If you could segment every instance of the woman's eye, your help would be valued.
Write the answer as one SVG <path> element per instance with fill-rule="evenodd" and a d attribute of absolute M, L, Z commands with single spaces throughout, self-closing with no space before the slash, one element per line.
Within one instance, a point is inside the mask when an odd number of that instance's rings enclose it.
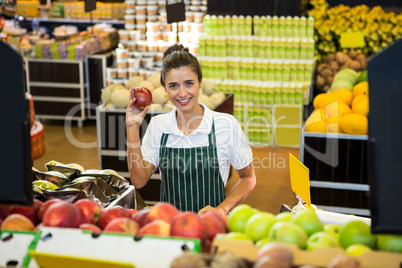
<path fill-rule="evenodd" d="M 188 86 L 192 86 L 194 84 L 191 82 L 187 82 L 186 85 Z"/>
<path fill-rule="evenodd" d="M 173 89 L 177 88 L 177 85 L 170 85 L 170 88 Z"/>

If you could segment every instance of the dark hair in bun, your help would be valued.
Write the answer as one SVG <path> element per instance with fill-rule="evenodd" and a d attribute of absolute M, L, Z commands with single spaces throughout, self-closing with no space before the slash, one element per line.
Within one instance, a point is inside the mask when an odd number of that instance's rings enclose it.
<path fill-rule="evenodd" d="M 178 69 L 182 67 L 189 67 L 198 77 L 198 81 L 201 82 L 202 80 L 202 74 L 200 65 L 196 57 L 189 52 L 188 48 L 186 48 L 180 44 L 174 44 L 166 49 L 164 52 L 164 56 L 162 64 L 161 75 L 160 81 L 162 86 L 165 86 L 165 77 L 168 72 L 173 69 Z"/>

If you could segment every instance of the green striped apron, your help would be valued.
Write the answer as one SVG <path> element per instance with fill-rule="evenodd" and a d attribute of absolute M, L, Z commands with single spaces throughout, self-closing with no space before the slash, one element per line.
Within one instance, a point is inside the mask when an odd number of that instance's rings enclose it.
<path fill-rule="evenodd" d="M 221 203 L 225 197 L 225 192 L 224 185 L 219 170 L 219 165 L 216 145 L 215 130 L 214 123 L 212 123 L 212 128 L 210 134 L 208 135 L 209 145 L 200 147 L 184 148 L 170 148 L 166 146 L 169 134 L 163 133 L 161 138 L 160 157 L 160 161 L 159 166 L 161 174 L 161 183 L 160 200 L 164 202 L 168 202 L 174 205 L 181 211 L 192 211 L 197 212 L 202 208 L 208 205 L 215 207 Z"/>

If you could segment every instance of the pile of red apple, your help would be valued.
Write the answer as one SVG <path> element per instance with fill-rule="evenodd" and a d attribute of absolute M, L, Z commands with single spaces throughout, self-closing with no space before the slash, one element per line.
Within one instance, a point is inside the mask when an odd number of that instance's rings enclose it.
<path fill-rule="evenodd" d="M 0 204 L 0 222 L 2 230 L 13 230 L 38 231 L 41 226 L 68 228 L 78 228 L 91 231 L 99 234 L 103 232 L 114 232 L 125 233 L 138 236 L 150 235 L 168 237 L 168 236 L 192 238 L 197 238 L 201 240 L 204 251 L 209 252 L 212 241 L 217 233 L 227 233 L 226 217 L 222 217 L 214 211 L 209 211 L 200 216 L 193 212 L 188 211 L 182 212 L 170 203 L 160 202 L 150 208 L 139 210 L 133 209 L 129 209 L 118 206 L 107 208 L 103 208 L 91 199 L 85 198 L 72 203 L 59 199 L 51 199 L 44 202 L 35 199 L 32 206 L 12 205 Z"/>

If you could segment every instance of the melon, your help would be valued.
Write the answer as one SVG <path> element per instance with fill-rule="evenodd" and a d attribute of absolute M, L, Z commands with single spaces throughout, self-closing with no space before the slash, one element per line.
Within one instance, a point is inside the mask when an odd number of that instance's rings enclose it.
<path fill-rule="evenodd" d="M 161 86 L 160 80 L 161 76 L 161 74 L 159 71 L 154 73 L 149 77 L 148 81 L 149 81 L 153 84 L 154 88 L 158 88 L 157 87 Z"/>
<path fill-rule="evenodd" d="M 102 90 L 101 97 L 102 102 L 106 104 L 110 102 L 110 97 L 113 92 L 117 90 L 125 89 L 125 87 L 119 84 L 113 84 L 106 87 L 106 88 Z"/>
<path fill-rule="evenodd" d="M 164 110 L 172 110 L 174 107 L 174 105 L 169 101 L 167 102 L 163 105 Z"/>
<path fill-rule="evenodd" d="M 353 86 L 355 84 L 357 79 L 357 75 L 356 71 L 352 70 L 353 69 L 346 68 L 341 70 L 337 73 L 336 73 L 334 77 L 334 81 L 338 80 L 339 79 L 344 79 L 350 81 Z"/>
<path fill-rule="evenodd" d="M 214 104 L 210 98 L 210 97 L 204 94 L 203 94 L 199 96 L 198 102 L 202 103 L 203 104 L 207 107 L 212 110 L 215 108 Z"/>
<path fill-rule="evenodd" d="M 224 101 L 226 97 L 224 93 L 220 92 L 217 92 L 213 93 L 210 97 L 210 98 L 214 105 L 216 107 Z"/>
<path fill-rule="evenodd" d="M 202 83 L 202 90 L 205 95 L 209 96 L 213 94 L 214 90 L 214 85 L 211 81 L 205 80 Z"/>
<path fill-rule="evenodd" d="M 147 80 L 142 81 L 138 86 L 135 87 L 144 87 L 148 89 L 152 92 L 155 88 L 153 84 L 149 81 Z"/>
<path fill-rule="evenodd" d="M 164 110 L 163 106 L 160 104 L 156 103 L 152 103 L 149 108 L 149 111 L 159 111 Z"/>
<path fill-rule="evenodd" d="M 140 76 L 135 76 L 131 78 L 130 78 L 126 85 L 126 89 L 131 89 L 133 87 L 138 87 L 139 84 L 144 81 L 144 78 Z"/>
<path fill-rule="evenodd" d="M 353 84 L 348 80 L 341 78 L 338 79 L 333 81 L 332 85 L 331 86 L 331 90 L 339 89 L 344 88 L 346 88 L 352 91 L 353 89 Z"/>
<path fill-rule="evenodd" d="M 152 99 L 153 103 L 162 104 L 166 103 L 169 99 L 167 94 L 165 90 L 161 87 L 158 87 L 158 89 L 156 89 L 151 92 L 152 94 Z"/>
<path fill-rule="evenodd" d="M 110 102 L 116 106 L 116 108 L 126 108 L 129 103 L 129 99 L 130 91 L 125 89 L 121 89 L 123 90 L 117 90 L 112 93 L 110 97 Z"/>

